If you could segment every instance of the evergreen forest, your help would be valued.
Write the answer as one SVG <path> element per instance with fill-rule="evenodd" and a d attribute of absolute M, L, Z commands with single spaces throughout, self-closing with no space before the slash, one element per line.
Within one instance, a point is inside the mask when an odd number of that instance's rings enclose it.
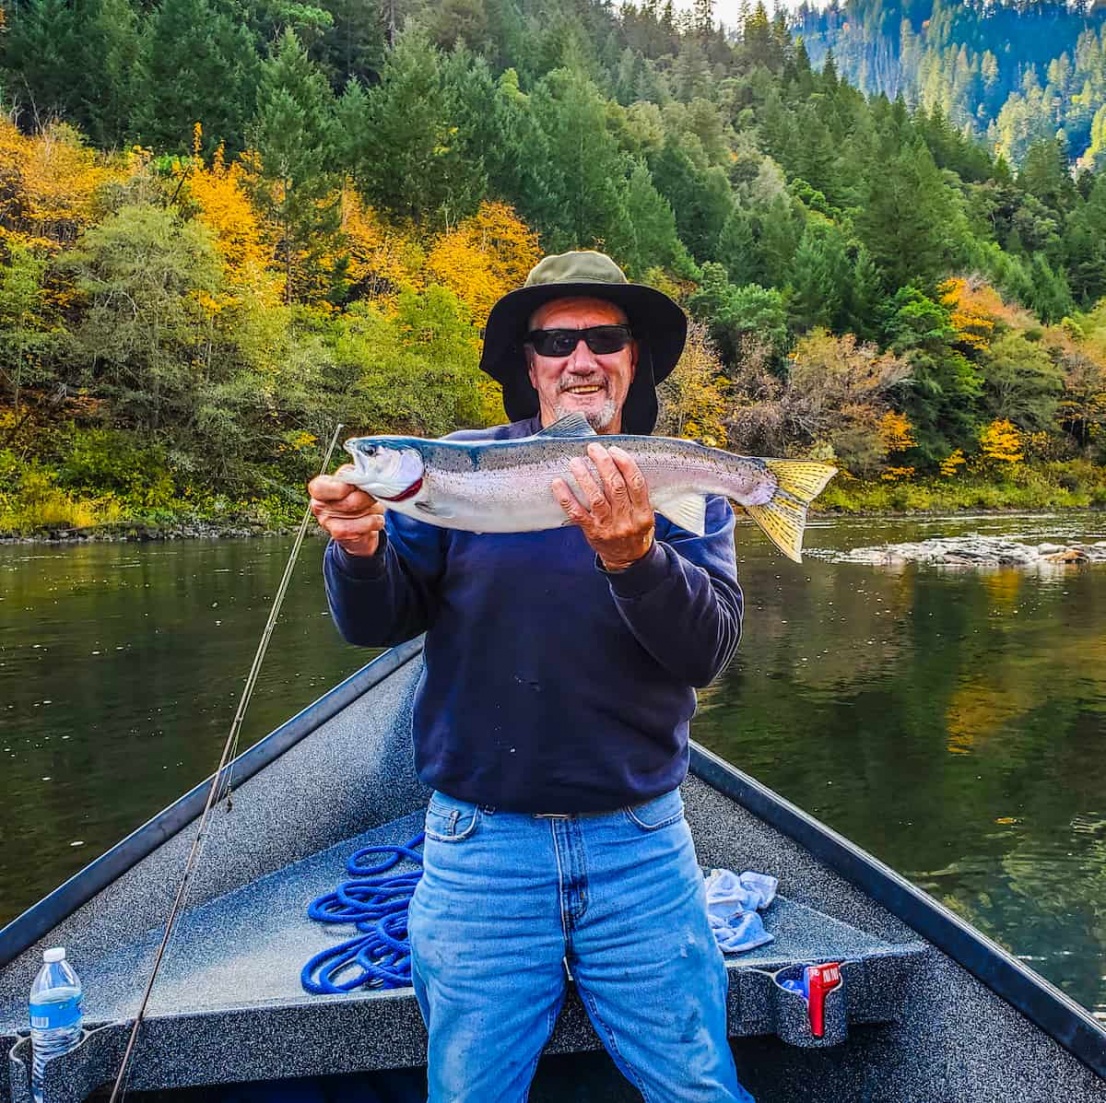
<path fill-rule="evenodd" d="M 1036 63 L 999 59 L 991 93 L 983 68 L 952 98 L 927 93 L 927 64 L 941 69 L 954 42 L 983 67 L 979 29 L 998 18 L 1020 50 L 1053 49 L 1035 29 L 1045 7 L 835 8 L 788 17 L 750 6 L 737 29 L 722 30 L 708 0 L 683 13 L 657 0 L 619 6 L 583 0 L 6 0 L 0 47 L 0 469 L 0 533 L 25 535 L 134 524 L 166 526 L 193 521 L 278 527 L 303 511 L 303 489 L 338 421 L 354 432 L 434 434 L 503 420 L 498 392 L 478 371 L 481 328 L 491 305 L 545 253 L 596 247 L 681 302 L 693 320 L 687 352 L 662 394 L 662 431 L 747 453 L 831 458 L 843 471 L 821 499 L 822 508 L 880 510 L 1106 505 L 1106 165 L 1099 166 L 1094 134 L 1104 131 L 1096 12 L 1068 8 L 1054 43 L 1075 32 L 1066 88 L 1087 81 L 1039 127 L 1027 73 L 1051 83 Z M 1009 125 L 1017 95 L 1034 123 Z"/>

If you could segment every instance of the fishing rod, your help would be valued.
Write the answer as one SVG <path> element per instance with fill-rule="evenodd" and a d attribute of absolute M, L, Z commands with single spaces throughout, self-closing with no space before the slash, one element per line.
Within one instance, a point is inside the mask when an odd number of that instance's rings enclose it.
<path fill-rule="evenodd" d="M 161 964 L 201 853 L 211 811 L 219 799 L 219 788 L 237 745 L 242 723 L 258 677 L 293 571 L 296 560 L 312 518 L 309 505 L 302 519 L 243 689 L 242 695 L 209 790 L 208 795 L 160 945 L 133 1024 L 109 1101 L 115 1103 L 120 1096 L 129 1064 Z M 343 425 L 338 422 L 322 463 L 320 474 L 326 474 Z M 227 811 L 231 810 L 229 774 L 227 784 Z"/>

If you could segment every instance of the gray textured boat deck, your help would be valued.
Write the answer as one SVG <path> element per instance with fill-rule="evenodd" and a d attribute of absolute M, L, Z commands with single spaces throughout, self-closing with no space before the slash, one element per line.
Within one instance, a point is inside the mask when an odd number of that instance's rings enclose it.
<path fill-rule="evenodd" d="M 345 863 L 352 853 L 364 846 L 405 843 L 421 831 L 421 813 L 415 813 L 363 833 L 183 913 L 166 954 L 147 1012 L 150 1018 L 212 1013 L 279 1003 L 289 1006 L 313 1003 L 321 998 L 354 1000 L 379 998 L 383 993 L 367 990 L 336 997 L 321 997 L 305 992 L 299 976 L 303 965 L 317 952 L 358 934 L 351 924 L 321 924 L 306 917 L 307 904 L 349 878 Z M 772 971 L 790 963 L 831 960 L 851 962 L 850 967 L 888 957 L 887 968 L 897 971 L 922 952 L 923 946 L 894 946 L 877 937 L 781 896 L 765 912 L 765 925 L 776 941 L 753 951 L 727 957 L 732 989 L 741 989 L 742 974 L 750 970 Z M 162 935 L 162 929 L 154 929 L 138 940 L 82 969 L 86 1023 L 91 1027 L 132 1017 Z M 735 990 L 731 1011 L 731 1032 L 737 1036 L 771 1030 L 759 1000 Z M 878 1021 L 894 1014 L 889 1000 L 862 999 L 858 991 L 852 1010 L 855 1021 Z M 579 1015 L 569 1010 L 563 1029 L 587 1031 Z M 0 1007 L 0 1022 L 25 1013 L 25 1007 Z M 390 999 L 413 999 L 409 989 L 388 994 Z"/>

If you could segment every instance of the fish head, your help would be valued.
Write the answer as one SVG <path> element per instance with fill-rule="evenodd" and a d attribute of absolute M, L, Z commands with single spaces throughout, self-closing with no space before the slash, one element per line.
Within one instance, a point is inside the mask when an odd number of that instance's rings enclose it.
<path fill-rule="evenodd" d="M 425 466 L 422 454 L 409 438 L 365 437 L 347 440 L 344 446 L 353 458 L 354 471 L 342 475 L 346 480 L 378 499 L 385 501 L 403 500 L 415 494 L 422 484 Z"/>

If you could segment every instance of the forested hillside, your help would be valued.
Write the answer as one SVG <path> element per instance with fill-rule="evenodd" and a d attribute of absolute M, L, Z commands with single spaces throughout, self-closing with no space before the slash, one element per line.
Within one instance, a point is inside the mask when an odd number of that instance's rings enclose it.
<path fill-rule="evenodd" d="M 686 361 L 664 395 L 664 429 L 752 453 L 833 456 L 846 471 L 825 500 L 839 506 L 1106 504 L 1106 175 L 1071 175 L 1055 142 L 1033 143 L 1018 169 L 964 136 L 943 114 L 860 93 L 758 6 L 731 42 L 715 26 L 708 0 L 684 17 L 653 1 L 617 9 L 587 0 L 449 0 L 445 3 L 194 0 L 20 0 L 5 6 L 0 81 L 13 114 L 0 136 L 0 530 L 247 513 L 268 524 L 302 507 L 302 486 L 337 420 L 356 431 L 437 433 L 502 417 L 494 389 L 477 371 L 480 328 L 494 298 L 518 284 L 541 252 L 596 246 L 684 303 L 696 322 Z"/>
<path fill-rule="evenodd" d="M 1043 0 L 999 2 L 972 0 L 836 0 L 823 10 L 804 3 L 795 20 L 815 64 L 820 66 L 831 50 L 842 75 L 866 92 L 883 92 L 893 99 L 901 93 L 908 102 L 941 110 L 953 126 L 983 137 L 1012 164 L 1021 165 L 1034 142 L 1057 140 L 1063 153 L 1083 167 L 1101 168 L 1106 149 L 1106 6 L 1084 0 L 1072 3 Z"/>

